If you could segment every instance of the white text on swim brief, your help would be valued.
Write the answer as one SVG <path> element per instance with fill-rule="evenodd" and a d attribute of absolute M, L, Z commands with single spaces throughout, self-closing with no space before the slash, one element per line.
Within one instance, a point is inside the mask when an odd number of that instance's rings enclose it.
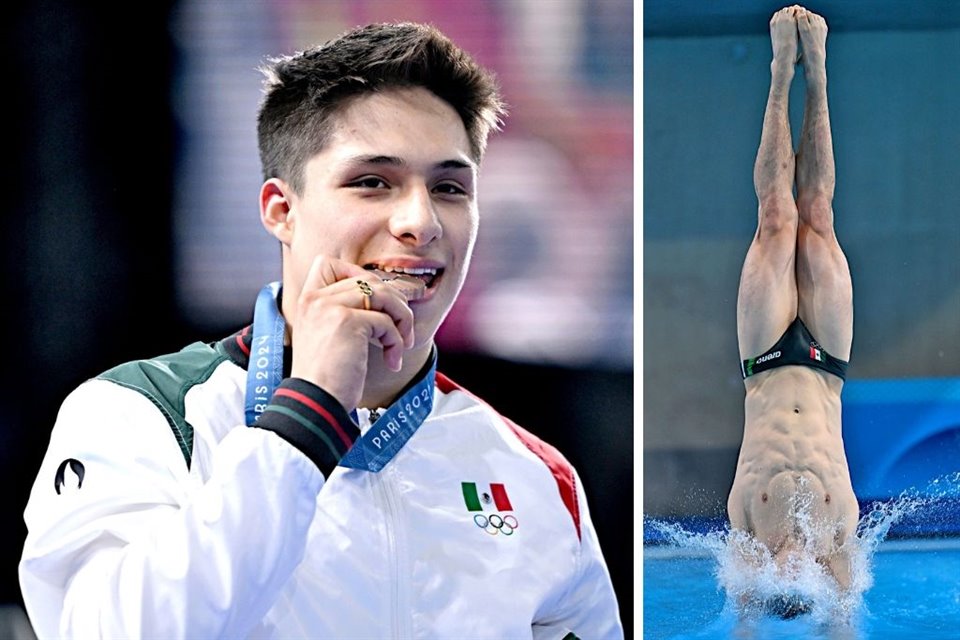
<path fill-rule="evenodd" d="M 758 358 L 754 364 L 759 364 L 764 362 L 778 358 L 781 356 L 781 351 L 776 351 Z"/>

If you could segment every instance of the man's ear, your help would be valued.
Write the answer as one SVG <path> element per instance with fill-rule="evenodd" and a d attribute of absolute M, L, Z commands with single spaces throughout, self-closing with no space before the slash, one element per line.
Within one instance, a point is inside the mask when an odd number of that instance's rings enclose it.
<path fill-rule="evenodd" d="M 261 187 L 259 196 L 260 204 L 260 217 L 264 228 L 284 245 L 289 246 L 292 240 L 295 218 L 292 214 L 293 202 L 293 192 L 288 184 L 277 178 L 270 178 Z"/>

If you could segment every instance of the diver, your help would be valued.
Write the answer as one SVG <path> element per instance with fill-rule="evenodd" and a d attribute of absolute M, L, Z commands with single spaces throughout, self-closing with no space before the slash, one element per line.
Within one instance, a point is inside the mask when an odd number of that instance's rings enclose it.
<path fill-rule="evenodd" d="M 772 48 L 771 81 L 754 172 L 754 184 L 759 206 L 758 225 L 742 268 L 737 305 L 738 342 L 745 388 L 745 417 L 743 438 L 727 508 L 732 530 L 746 532 L 767 552 L 780 570 L 787 571 L 798 556 L 813 558 L 843 591 L 850 588 L 859 507 L 851 482 L 841 434 L 841 393 L 851 352 L 853 328 L 852 284 L 849 268 L 833 228 L 834 162 L 827 100 L 826 53 L 827 24 L 822 17 L 794 4 L 775 13 L 770 22 Z M 806 85 L 802 130 L 795 154 L 788 113 L 788 95 L 797 65 L 802 66 Z M 809 605 L 787 594 L 768 603 L 767 611 L 786 618 L 807 612 Z"/>

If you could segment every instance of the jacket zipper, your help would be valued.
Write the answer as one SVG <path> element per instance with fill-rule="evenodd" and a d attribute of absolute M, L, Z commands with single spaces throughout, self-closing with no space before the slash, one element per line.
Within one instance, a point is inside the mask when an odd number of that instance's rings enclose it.
<path fill-rule="evenodd" d="M 392 484 L 389 469 L 383 469 L 375 480 L 379 488 L 379 492 L 384 509 L 387 544 L 388 561 L 390 568 L 390 603 L 391 637 L 399 639 L 410 637 L 406 630 L 406 623 L 401 618 L 403 611 L 401 604 L 402 591 L 403 587 L 400 583 L 403 575 L 403 556 L 407 551 L 403 544 L 401 529 L 398 525 L 399 521 L 399 513 L 398 498 Z"/>
<path fill-rule="evenodd" d="M 405 547 L 402 543 L 402 533 L 399 524 L 399 498 L 396 493 L 393 483 L 395 476 L 392 469 L 386 468 L 375 474 L 375 479 L 384 509 L 385 519 L 385 528 L 388 558 L 391 573 L 390 578 L 390 603 L 391 637 L 399 639 L 410 637 L 406 630 L 406 624 L 401 620 L 402 608 L 400 603 L 401 599 L 402 588 L 400 584 L 402 574 L 402 555 L 406 553 Z M 374 409 L 369 412 L 369 423 L 371 427 L 380 417 L 380 412 Z"/>

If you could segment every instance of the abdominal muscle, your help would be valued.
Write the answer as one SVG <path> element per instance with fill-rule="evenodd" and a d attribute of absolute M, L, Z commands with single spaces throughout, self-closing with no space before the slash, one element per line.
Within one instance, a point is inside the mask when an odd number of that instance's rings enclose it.
<path fill-rule="evenodd" d="M 728 500 L 728 512 L 732 527 L 747 532 L 766 547 L 775 559 L 782 562 L 792 553 L 811 553 L 828 568 L 842 586 L 849 581 L 845 544 L 855 533 L 858 517 L 858 505 L 852 489 L 841 434 L 840 379 L 807 367 L 787 366 L 761 373 L 746 380 L 745 420 L 744 435 L 734 481 Z"/>

